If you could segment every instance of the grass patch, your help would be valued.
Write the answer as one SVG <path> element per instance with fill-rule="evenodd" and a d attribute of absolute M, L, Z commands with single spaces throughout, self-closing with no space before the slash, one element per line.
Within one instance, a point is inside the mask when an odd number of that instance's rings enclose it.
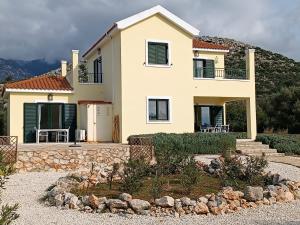
<path fill-rule="evenodd" d="M 222 186 L 220 179 L 216 177 L 211 176 L 204 172 L 200 172 L 199 181 L 196 185 L 191 188 L 191 192 L 187 193 L 182 186 L 180 179 L 180 174 L 167 175 L 163 177 L 163 184 L 161 196 L 170 196 L 174 198 L 180 198 L 186 196 L 195 199 L 201 196 L 212 193 L 216 193 L 221 190 Z M 108 184 L 99 184 L 86 190 L 78 189 L 74 189 L 70 191 L 78 196 L 93 194 L 99 197 L 116 198 L 123 192 L 119 190 L 121 187 L 121 183 L 117 182 L 113 182 L 111 191 Z M 143 180 L 143 185 L 141 189 L 137 193 L 133 194 L 133 198 L 144 199 L 142 200 L 152 201 L 151 190 L 152 181 L 153 177 L 145 177 Z"/>

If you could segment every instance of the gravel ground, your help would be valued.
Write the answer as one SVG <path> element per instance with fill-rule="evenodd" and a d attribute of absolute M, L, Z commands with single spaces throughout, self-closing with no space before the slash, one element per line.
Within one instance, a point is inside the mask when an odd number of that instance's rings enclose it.
<path fill-rule="evenodd" d="M 179 218 L 157 218 L 146 216 L 139 216 L 133 215 L 123 216 L 112 214 L 88 214 L 79 212 L 72 210 L 59 210 L 54 207 L 47 207 L 38 201 L 44 194 L 45 189 L 55 182 L 58 178 L 65 175 L 64 173 L 58 173 L 50 172 L 46 173 L 30 172 L 32 173 L 15 174 L 11 176 L 9 181 L 6 185 L 7 189 L 3 193 L 3 202 L 12 204 L 17 202 L 21 205 L 18 211 L 20 218 L 13 224 L 24 225 L 75 225 L 118 224 L 171 224 L 175 225 L 180 224 L 198 224 L 233 225 L 258 224 L 263 225 L 268 224 L 277 225 L 281 224 L 290 225 L 300 225 L 300 201 L 295 201 L 288 204 L 281 204 L 269 206 L 265 206 L 254 209 L 243 210 L 237 213 L 218 216 L 187 216 Z M 299 173 L 300 169 L 296 170 L 289 168 L 287 171 L 283 170 L 289 167 L 285 165 L 273 163 L 269 167 L 288 175 Z"/>

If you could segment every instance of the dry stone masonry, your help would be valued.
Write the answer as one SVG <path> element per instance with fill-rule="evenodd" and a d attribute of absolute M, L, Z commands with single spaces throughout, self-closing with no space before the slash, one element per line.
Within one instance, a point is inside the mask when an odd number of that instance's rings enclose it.
<path fill-rule="evenodd" d="M 16 169 L 20 172 L 43 171 L 67 171 L 85 169 L 90 169 L 93 162 L 103 167 L 111 166 L 115 163 L 122 163 L 128 161 L 130 156 L 129 151 L 129 146 L 120 144 L 83 144 L 79 147 L 69 147 L 69 144 L 48 144 L 32 145 L 28 144 L 20 145 L 18 151 L 18 157 L 16 165 Z"/>
<path fill-rule="evenodd" d="M 248 186 L 242 191 L 237 191 L 230 187 L 224 187 L 218 194 L 208 194 L 204 196 L 200 196 L 196 199 L 191 199 L 187 197 L 183 197 L 179 199 L 175 199 L 169 196 L 163 196 L 150 203 L 150 202 L 140 199 L 134 199 L 130 194 L 124 193 L 120 194 L 118 198 L 114 199 L 109 199 L 105 197 L 99 197 L 92 195 L 77 196 L 69 192 L 74 188 L 84 187 L 89 178 L 83 173 L 73 173 L 65 177 L 60 178 L 52 188 L 47 193 L 46 204 L 50 206 L 55 206 L 61 209 L 73 209 L 84 212 L 92 213 L 100 213 L 109 212 L 114 213 L 135 214 L 157 216 L 171 216 L 178 217 L 189 214 L 194 215 L 217 215 L 231 213 L 244 209 L 258 207 L 262 205 L 270 205 L 278 203 L 290 202 L 296 199 L 300 199 L 300 182 L 296 182 L 280 178 L 279 174 L 268 174 L 271 185 L 264 187 L 256 187 Z M 105 182 L 99 178 L 94 184 Z"/>

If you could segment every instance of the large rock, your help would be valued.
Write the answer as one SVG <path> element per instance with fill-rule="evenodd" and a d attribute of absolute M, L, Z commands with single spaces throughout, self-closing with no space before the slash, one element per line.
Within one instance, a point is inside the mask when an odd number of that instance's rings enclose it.
<path fill-rule="evenodd" d="M 110 209 L 112 212 L 112 209 L 127 209 L 128 207 L 128 206 L 127 202 L 123 201 L 119 199 L 109 199 L 106 204 L 107 204 L 107 205 Z"/>
<path fill-rule="evenodd" d="M 48 190 L 47 196 L 50 197 L 55 197 L 56 195 L 65 193 L 67 191 L 63 188 L 58 186 L 53 187 L 49 192 Z"/>
<path fill-rule="evenodd" d="M 294 200 L 294 196 L 290 191 L 286 191 L 283 189 L 278 189 L 276 193 L 277 193 L 276 200 L 279 202 L 289 202 L 293 200 Z"/>
<path fill-rule="evenodd" d="M 263 188 L 258 186 L 258 187 L 247 186 L 245 189 L 244 193 L 244 197 L 246 200 L 255 202 L 256 201 L 263 200 Z"/>
<path fill-rule="evenodd" d="M 203 203 L 206 204 L 207 204 L 208 200 L 206 197 L 200 197 L 198 200 L 198 201 Z"/>
<path fill-rule="evenodd" d="M 63 205 L 64 201 L 63 195 L 61 194 L 59 194 L 54 197 L 54 202 L 55 206 L 59 207 Z"/>
<path fill-rule="evenodd" d="M 209 213 L 209 209 L 207 205 L 206 204 L 202 202 L 198 202 L 196 206 L 194 208 L 195 213 L 200 214 L 205 214 Z"/>
<path fill-rule="evenodd" d="M 100 202 L 99 203 L 99 198 L 92 194 L 93 195 L 90 195 L 88 199 L 89 205 L 90 206 L 94 209 L 98 209 Z"/>
<path fill-rule="evenodd" d="M 132 196 L 130 194 L 126 193 L 123 193 L 119 195 L 119 199 L 123 201 L 127 201 L 128 202 L 132 200 Z"/>
<path fill-rule="evenodd" d="M 151 206 L 149 202 L 147 201 L 142 200 L 138 199 L 132 199 L 129 203 L 130 207 L 136 212 L 140 214 L 141 213 L 145 211 L 143 210 L 148 210 L 150 207 Z"/>
<path fill-rule="evenodd" d="M 194 200 L 189 199 L 191 198 L 186 197 L 182 197 L 180 200 L 182 204 L 182 206 L 195 206 L 196 205 L 196 201 Z"/>
<path fill-rule="evenodd" d="M 165 196 L 161 198 L 155 200 L 155 204 L 158 206 L 165 207 L 173 207 L 174 205 L 174 198 L 173 198 L 169 196 Z"/>

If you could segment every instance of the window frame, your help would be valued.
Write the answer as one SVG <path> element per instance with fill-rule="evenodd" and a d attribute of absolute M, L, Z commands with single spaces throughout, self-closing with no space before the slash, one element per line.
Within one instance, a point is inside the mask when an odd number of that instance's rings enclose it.
<path fill-rule="evenodd" d="M 215 68 L 216 70 L 216 64 L 214 59 L 208 58 L 198 57 L 194 57 L 193 60 L 193 78 L 196 79 L 216 79 Z M 202 61 L 203 63 L 203 68 L 209 68 L 206 65 L 207 61 L 213 61 L 213 77 L 204 77 L 205 76 L 206 76 L 205 72 L 206 72 L 208 71 L 203 71 L 203 77 L 199 77 L 196 77 L 195 75 L 195 71 L 194 64 L 195 66 L 194 62 L 196 61 Z"/>
<path fill-rule="evenodd" d="M 154 67 L 167 68 L 171 67 L 172 63 L 171 62 L 171 45 L 170 41 L 164 40 L 147 39 L 145 42 L 145 66 L 150 67 Z M 169 45 L 168 46 L 167 56 L 168 58 L 168 63 L 166 64 L 152 64 L 148 62 L 148 46 L 149 42 L 165 44 Z"/>
<path fill-rule="evenodd" d="M 147 124 L 167 124 L 172 123 L 172 98 L 169 96 L 147 96 L 146 101 L 146 120 Z M 150 107 L 149 106 L 150 100 L 167 100 L 168 102 L 167 108 L 168 112 L 168 120 L 150 120 L 149 117 L 149 111 Z"/>
<path fill-rule="evenodd" d="M 93 60 L 93 66 L 94 70 L 93 75 L 93 82 L 91 83 L 102 84 L 103 82 L 103 61 L 102 56 L 101 56 L 97 57 L 97 58 Z"/>

